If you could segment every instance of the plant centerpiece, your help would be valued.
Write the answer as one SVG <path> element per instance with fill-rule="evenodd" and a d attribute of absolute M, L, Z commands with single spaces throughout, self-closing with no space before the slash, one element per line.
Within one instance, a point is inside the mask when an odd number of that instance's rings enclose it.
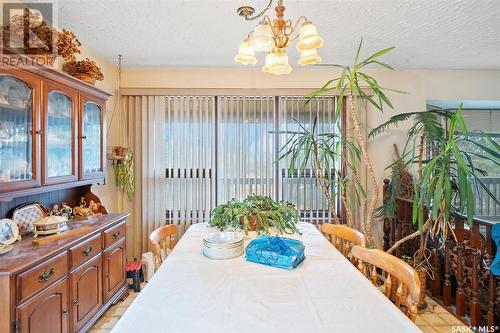
<path fill-rule="evenodd" d="M 70 61 L 64 64 L 63 70 L 72 76 L 77 78 L 87 83 L 94 85 L 96 80 L 100 81 L 104 80 L 104 76 L 101 70 L 94 61 L 87 58 L 83 60 L 77 61 L 76 60 Z"/>
<path fill-rule="evenodd" d="M 242 201 L 233 199 L 226 203 L 220 205 L 213 209 L 212 214 L 212 218 L 209 224 L 223 231 L 229 227 L 242 229 L 246 234 L 250 231 L 256 231 L 259 233 L 270 233 L 270 228 L 274 228 L 278 234 L 285 234 L 300 233 L 295 224 L 299 221 L 299 216 L 295 206 L 289 202 L 281 201 L 273 201 L 270 197 L 254 195 L 251 195 Z"/>

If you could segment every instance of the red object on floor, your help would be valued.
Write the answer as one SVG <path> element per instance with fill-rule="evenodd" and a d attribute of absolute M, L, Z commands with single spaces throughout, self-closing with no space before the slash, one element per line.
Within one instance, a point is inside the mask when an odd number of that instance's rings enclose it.
<path fill-rule="evenodd" d="M 135 261 L 126 263 L 126 277 L 129 278 L 133 278 L 133 283 L 128 287 L 134 289 L 135 292 L 140 292 L 140 282 L 145 280 L 144 279 L 141 261 L 137 261 L 135 258 Z"/>
<path fill-rule="evenodd" d="M 127 262 L 126 266 L 126 270 L 127 272 L 132 271 L 140 271 L 142 267 L 142 263 L 139 261 L 136 261 L 132 262 Z"/>

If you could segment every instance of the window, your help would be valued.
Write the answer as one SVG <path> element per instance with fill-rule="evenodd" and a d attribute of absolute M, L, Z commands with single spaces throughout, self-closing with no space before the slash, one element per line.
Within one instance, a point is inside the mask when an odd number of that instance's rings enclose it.
<path fill-rule="evenodd" d="M 299 130 L 298 121 L 310 130 L 315 118 L 317 120 L 319 132 L 338 131 L 340 126 L 334 121 L 335 97 L 331 96 L 321 97 L 309 103 L 301 96 L 270 96 L 166 96 L 166 136 L 167 220 L 172 223 L 189 225 L 193 223 L 209 221 L 211 208 L 233 198 L 241 199 L 251 194 L 266 195 L 274 199 L 290 201 L 296 205 L 300 212 L 302 220 L 312 222 L 329 219 L 328 206 L 319 186 L 314 179 L 314 172 L 310 165 L 302 172 L 289 175 L 287 168 L 289 161 L 277 161 L 280 148 L 286 143 L 286 136 L 278 134 L 277 131 Z M 330 165 L 338 167 L 340 161 L 331 161 Z"/>

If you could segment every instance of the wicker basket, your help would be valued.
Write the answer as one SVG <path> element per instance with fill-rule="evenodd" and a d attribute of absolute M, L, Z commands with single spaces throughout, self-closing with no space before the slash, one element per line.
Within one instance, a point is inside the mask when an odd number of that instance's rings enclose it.
<path fill-rule="evenodd" d="M 72 75 L 72 76 L 80 80 L 92 85 L 95 85 L 96 79 L 84 73 L 76 73 Z"/>

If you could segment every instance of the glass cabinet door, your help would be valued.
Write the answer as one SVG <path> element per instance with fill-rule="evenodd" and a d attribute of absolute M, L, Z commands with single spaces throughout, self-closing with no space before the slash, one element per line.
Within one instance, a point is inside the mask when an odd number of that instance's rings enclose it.
<path fill-rule="evenodd" d="M 101 176 L 104 169 L 103 143 L 103 118 L 101 106 L 95 102 L 89 101 L 83 104 L 81 127 L 82 162 L 82 178 L 91 178 L 94 176 Z"/>
<path fill-rule="evenodd" d="M 74 110 L 74 100 L 76 99 L 74 94 L 68 93 L 53 89 L 47 92 L 46 98 L 45 131 L 44 129 L 45 154 L 43 160 L 45 164 L 44 175 L 44 184 L 49 184 L 76 180 L 76 169 L 75 162 L 76 152 L 74 148 L 75 143 L 74 120 L 75 115 Z"/>
<path fill-rule="evenodd" d="M 32 136 L 36 133 L 36 120 L 33 113 L 35 91 L 33 87 L 37 85 L 36 80 L 27 77 L 26 80 L 10 75 L 0 75 L 0 191 L 8 191 L 26 187 L 36 185 L 37 181 L 36 173 L 37 169 L 35 165 L 36 139 Z"/>

